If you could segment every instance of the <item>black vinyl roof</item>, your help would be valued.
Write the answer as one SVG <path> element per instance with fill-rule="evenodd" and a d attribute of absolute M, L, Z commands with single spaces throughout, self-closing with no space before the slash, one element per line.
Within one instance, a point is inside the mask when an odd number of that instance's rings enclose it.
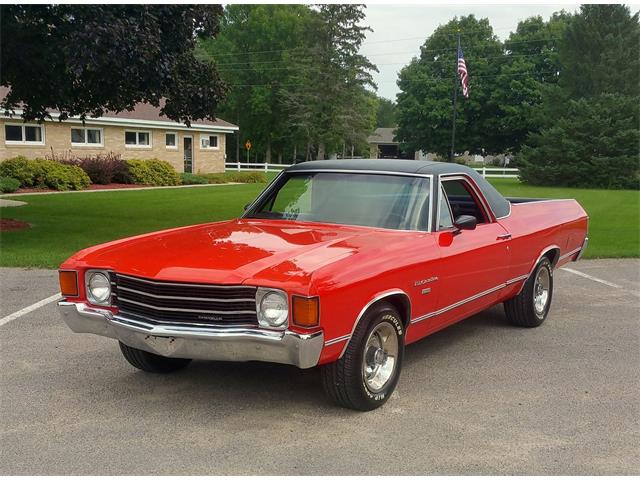
<path fill-rule="evenodd" d="M 464 174 L 472 178 L 481 190 L 497 218 L 507 216 L 510 211 L 510 202 L 503 197 L 490 183 L 475 170 L 467 166 L 453 163 L 415 160 L 387 159 L 350 159 L 348 160 L 318 160 L 305 162 L 294 165 L 286 169 L 287 173 L 302 172 L 313 170 L 369 171 L 394 173 L 435 175 L 435 176 L 451 174 Z"/>

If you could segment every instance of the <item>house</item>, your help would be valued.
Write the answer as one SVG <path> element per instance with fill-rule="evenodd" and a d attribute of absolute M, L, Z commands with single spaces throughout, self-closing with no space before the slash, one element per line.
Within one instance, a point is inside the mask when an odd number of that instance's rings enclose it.
<path fill-rule="evenodd" d="M 191 128 L 160 115 L 160 108 L 147 104 L 139 103 L 134 110 L 117 113 L 108 112 L 97 118 L 86 118 L 84 124 L 78 117 L 59 122 L 57 113 L 51 112 L 52 119 L 43 123 L 23 122 L 18 109 L 13 117 L 0 112 L 0 161 L 20 155 L 30 158 L 43 157 L 50 154 L 88 156 L 113 152 L 125 159 L 135 158 L 140 159 L 158 158 L 170 162 L 178 172 L 204 173 L 223 172 L 225 167 L 225 152 L 226 136 L 238 130 L 237 126 L 220 119 L 215 121 L 201 120 L 192 123 Z M 6 96 L 8 89 L 0 86 L 0 99 Z"/>
<path fill-rule="evenodd" d="M 414 159 L 414 153 L 405 151 L 400 148 L 400 143 L 395 138 L 395 133 L 396 127 L 389 128 L 379 127 L 367 139 L 370 149 L 370 158 L 391 158 Z"/>

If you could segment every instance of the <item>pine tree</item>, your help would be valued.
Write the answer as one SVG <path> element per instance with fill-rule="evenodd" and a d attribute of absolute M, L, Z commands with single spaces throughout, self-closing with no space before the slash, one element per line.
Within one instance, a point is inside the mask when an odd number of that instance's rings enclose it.
<path fill-rule="evenodd" d="M 538 115 L 546 121 L 539 133 L 531 134 L 518 159 L 523 181 L 534 184 L 616 188 L 640 188 L 640 165 L 639 158 L 640 132 L 640 82 L 639 53 L 640 27 L 637 13 L 632 16 L 628 8 L 620 5 L 583 5 L 579 15 L 572 18 L 566 29 L 559 47 L 561 69 L 558 85 L 545 90 L 545 98 Z"/>

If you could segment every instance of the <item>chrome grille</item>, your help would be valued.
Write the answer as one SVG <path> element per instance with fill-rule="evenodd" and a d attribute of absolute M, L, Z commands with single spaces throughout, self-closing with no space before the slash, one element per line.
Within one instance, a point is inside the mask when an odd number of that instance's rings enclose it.
<path fill-rule="evenodd" d="M 257 325 L 255 299 L 256 287 L 237 285 L 215 285 L 158 281 L 112 272 L 111 276 L 113 304 L 125 315 L 158 323 L 170 323 L 226 326 L 231 325 Z"/>

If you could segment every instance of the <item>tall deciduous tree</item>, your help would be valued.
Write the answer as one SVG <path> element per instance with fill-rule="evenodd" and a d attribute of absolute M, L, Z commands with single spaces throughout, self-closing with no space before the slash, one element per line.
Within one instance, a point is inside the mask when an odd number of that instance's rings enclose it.
<path fill-rule="evenodd" d="M 188 123 L 196 119 L 215 119 L 215 112 L 226 91 L 213 66 L 194 57 L 196 37 L 213 37 L 218 31 L 222 8 L 217 5 L 55 5 L 1 5 L 0 18 L 1 49 L 0 62 L 0 84 L 12 88 L 0 107 L 9 110 L 22 107 L 25 119 L 46 119 L 51 108 L 60 111 L 62 119 L 72 116 L 101 116 L 106 110 L 117 111 L 130 110 L 139 102 L 147 102 L 158 107 L 162 98 L 167 98 L 162 110 L 168 118 Z"/>
<path fill-rule="evenodd" d="M 296 134 L 292 132 L 291 123 L 284 109 L 283 98 L 294 80 L 292 74 L 298 67 L 290 54 L 292 48 L 304 46 L 306 41 L 306 31 L 314 13 L 307 7 L 300 5 L 227 5 L 221 31 L 216 39 L 201 42 L 199 52 L 202 57 L 215 62 L 223 79 L 228 83 L 230 91 L 221 111 L 226 116 L 240 124 L 242 140 L 250 139 L 253 145 L 253 151 L 265 157 L 268 162 L 272 160 L 272 152 L 281 159 L 287 148 L 294 149 Z"/>
<path fill-rule="evenodd" d="M 564 12 L 554 13 L 548 21 L 544 21 L 541 16 L 531 17 L 518 23 L 517 28 L 504 43 L 504 56 L 500 61 L 500 75 L 496 77 L 491 99 L 499 106 L 499 124 L 497 133 L 502 136 L 505 149 L 514 152 L 518 152 L 530 132 L 538 132 L 544 119 L 539 117 L 538 112 L 546 86 L 557 84 L 560 67 L 558 52 L 558 45 L 570 16 Z"/>
<path fill-rule="evenodd" d="M 421 49 L 421 54 L 400 72 L 398 83 L 401 90 L 397 97 L 398 125 L 397 137 L 408 149 L 439 153 L 442 157 L 448 155 L 451 140 L 453 88 L 458 89 L 456 151 L 499 153 L 506 149 L 504 137 L 499 133 L 499 106 L 492 94 L 500 67 L 502 47 L 487 19 L 478 20 L 472 15 L 457 18 L 438 28 L 425 42 Z M 459 80 L 456 75 L 457 61 L 457 35 L 459 31 L 469 75 L 470 98 L 466 99 L 462 97 Z"/>

